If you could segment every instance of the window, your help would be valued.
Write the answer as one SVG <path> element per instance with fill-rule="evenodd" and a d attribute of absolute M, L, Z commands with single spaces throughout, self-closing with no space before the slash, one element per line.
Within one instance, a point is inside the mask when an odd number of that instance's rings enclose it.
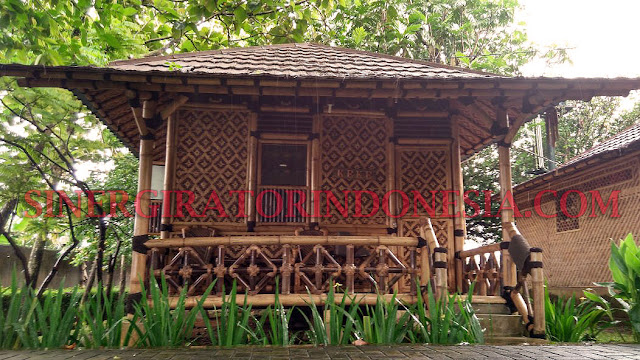
<path fill-rule="evenodd" d="M 261 166 L 261 185 L 282 186 L 306 186 L 307 168 L 307 146 L 302 144 L 263 144 L 261 150 L 262 157 Z"/>
<path fill-rule="evenodd" d="M 580 196 L 574 192 L 569 194 L 566 198 L 566 211 L 562 210 L 561 200 L 566 191 L 559 191 L 556 198 L 556 228 L 557 232 L 561 232 L 579 229 L 579 218 L 567 216 L 567 214 L 574 216 L 579 215 L 581 204 Z"/>
<path fill-rule="evenodd" d="M 261 145 L 260 184 L 257 195 L 258 221 L 264 223 L 301 223 L 306 220 L 294 204 L 301 204 L 305 209 L 308 200 L 307 187 L 307 144 L 279 144 L 267 143 Z"/>

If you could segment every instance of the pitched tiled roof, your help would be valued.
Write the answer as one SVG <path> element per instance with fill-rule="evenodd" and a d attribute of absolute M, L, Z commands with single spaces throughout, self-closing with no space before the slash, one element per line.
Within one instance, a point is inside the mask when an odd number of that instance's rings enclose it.
<path fill-rule="evenodd" d="M 206 51 L 112 62 L 108 67 L 113 69 L 126 70 L 168 72 L 181 72 L 187 74 L 200 74 L 234 76 L 265 76 L 299 78 L 356 79 L 492 79 L 503 78 L 499 75 L 458 68 L 440 64 L 369 52 L 309 43 L 299 43 Z"/>
<path fill-rule="evenodd" d="M 621 151 L 638 142 L 640 142 L 640 123 L 636 123 L 609 139 L 578 155 L 562 165 L 562 167 L 571 165 L 585 159 L 593 157 L 603 153 L 619 150 Z"/>
<path fill-rule="evenodd" d="M 552 171 L 542 174 L 515 186 L 513 191 L 516 193 L 527 191 L 542 184 L 547 184 L 553 179 L 576 173 L 582 169 L 579 165 L 584 162 L 593 165 L 619 157 L 636 150 L 640 149 L 640 123 L 636 123 L 609 139 L 576 156 Z"/>

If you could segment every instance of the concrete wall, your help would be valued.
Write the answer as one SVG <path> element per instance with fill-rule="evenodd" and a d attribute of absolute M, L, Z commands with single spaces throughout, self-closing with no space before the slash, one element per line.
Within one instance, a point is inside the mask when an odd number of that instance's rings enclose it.
<path fill-rule="evenodd" d="M 0 245 L 0 285 L 5 286 L 10 285 L 11 281 L 12 272 L 15 266 L 19 281 L 24 284 L 24 275 L 22 266 L 13 249 L 10 245 Z M 64 278 L 64 287 L 70 287 L 81 283 L 82 277 L 82 273 L 80 267 L 73 266 L 64 261 L 50 286 L 51 287 L 58 287 Z M 43 281 L 59 256 L 56 250 L 44 250 L 43 257 L 38 280 L 38 285 Z M 31 250 L 30 248 L 21 247 L 27 259 Z"/>

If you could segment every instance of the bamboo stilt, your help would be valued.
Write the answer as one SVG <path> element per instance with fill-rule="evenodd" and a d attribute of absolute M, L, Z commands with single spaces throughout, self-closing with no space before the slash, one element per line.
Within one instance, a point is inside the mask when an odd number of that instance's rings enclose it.
<path fill-rule="evenodd" d="M 542 261 L 542 251 L 539 249 L 532 249 L 530 257 L 531 263 L 536 265 L 531 269 L 532 281 L 532 286 L 534 305 L 533 303 L 534 319 L 533 335 L 536 337 L 545 337 L 545 307 L 544 284 Z"/>
<path fill-rule="evenodd" d="M 459 133 L 459 127 L 458 122 L 454 119 L 452 124 L 453 134 L 453 141 L 451 145 L 451 153 L 453 189 L 458 192 L 456 201 L 456 205 L 453 211 L 460 214 L 454 218 L 454 252 L 450 253 L 452 257 L 456 252 L 464 250 L 464 243 L 466 236 L 466 228 L 464 194 L 463 175 L 461 164 Z M 458 291 L 462 291 L 462 286 L 463 264 L 460 258 L 456 259 L 453 257 L 450 259 L 451 263 L 455 264 L 454 273 L 450 275 L 450 279 L 455 280 L 451 285 L 455 285 Z"/>
<path fill-rule="evenodd" d="M 501 195 L 501 199 L 505 199 L 508 193 L 512 193 L 512 184 L 510 156 L 510 148 L 506 146 L 498 146 L 499 164 L 499 179 Z M 516 286 L 516 267 L 514 261 L 508 261 L 503 267 L 504 281 L 503 286 Z M 512 209 L 507 208 L 503 208 L 501 214 L 503 226 L 503 241 L 510 241 L 511 237 L 509 231 L 510 226 L 506 225 L 514 222 L 514 214 Z"/>
<path fill-rule="evenodd" d="M 138 186 L 138 193 L 144 190 L 148 190 L 151 186 L 151 178 L 153 154 L 153 140 L 141 140 L 140 145 L 139 173 Z M 140 281 L 146 279 L 146 265 L 147 255 L 142 253 L 132 252 L 132 258 L 131 273 L 129 281 L 129 292 L 132 294 L 140 292 L 142 285 Z M 148 234 L 149 219 L 136 211 L 134 223 L 134 236 L 141 236 Z M 141 212 L 148 212 L 150 201 L 149 193 L 144 193 L 139 200 L 139 207 Z"/>
<path fill-rule="evenodd" d="M 436 248 L 434 254 L 435 262 L 434 260 L 435 283 L 435 294 L 437 298 L 441 298 L 441 297 L 446 295 L 448 289 L 447 280 L 448 276 L 447 271 L 447 250 L 444 248 Z"/>

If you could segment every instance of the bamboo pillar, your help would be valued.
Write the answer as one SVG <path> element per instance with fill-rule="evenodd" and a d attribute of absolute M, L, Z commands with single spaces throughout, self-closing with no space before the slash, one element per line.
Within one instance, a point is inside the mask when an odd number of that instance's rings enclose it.
<path fill-rule="evenodd" d="M 163 188 L 165 194 L 173 190 L 174 182 L 176 159 L 176 134 L 177 128 L 175 115 L 170 115 L 167 120 L 166 135 L 165 158 L 165 169 Z M 164 210 L 161 220 L 161 239 L 167 239 L 170 237 L 172 219 L 169 215 L 171 214 L 171 210 L 166 214 Z M 172 196 L 163 197 L 163 208 L 166 209 L 173 209 L 172 204 Z"/>
<path fill-rule="evenodd" d="M 321 133 L 321 116 L 317 114 L 313 116 L 312 130 L 315 135 L 311 142 L 311 159 L 310 182 L 310 187 L 311 191 L 309 195 L 311 197 L 310 206 L 308 213 L 312 214 L 311 219 L 311 224 L 320 224 L 320 214 L 322 213 L 321 204 L 317 204 L 316 200 L 320 201 L 320 199 L 316 199 L 313 192 L 320 190 L 321 178 L 321 154 L 319 134 Z M 314 210 L 318 208 L 318 213 Z"/>
<path fill-rule="evenodd" d="M 435 283 L 435 292 L 436 298 L 440 298 L 446 295 L 448 290 L 447 280 L 448 276 L 447 272 L 447 249 L 439 247 L 439 248 L 434 249 L 434 261 Z"/>
<path fill-rule="evenodd" d="M 451 255 L 463 250 L 464 246 L 464 241 L 466 237 L 466 228 L 465 209 L 464 196 L 463 175 L 461 163 L 459 139 L 459 126 L 458 122 L 454 117 L 452 126 L 453 128 L 453 140 L 451 148 L 453 183 L 453 190 L 458 191 L 456 206 L 453 213 L 458 212 L 460 215 L 454 218 L 454 251 Z M 454 264 L 455 268 L 454 274 L 450 274 L 451 279 L 455 279 L 455 283 L 450 284 L 456 286 L 458 292 L 462 292 L 463 263 L 461 259 L 450 258 L 450 262 Z"/>
<path fill-rule="evenodd" d="M 138 186 L 138 193 L 150 189 L 153 157 L 153 140 L 149 139 L 142 139 L 140 143 L 139 167 Z M 145 252 L 141 252 L 135 251 L 135 246 L 132 255 L 131 273 L 129 281 L 129 294 L 140 293 L 142 285 L 140 281 L 146 279 L 146 263 L 147 257 Z M 137 238 L 140 239 L 148 234 L 149 218 L 150 194 L 146 193 L 139 197 L 139 211 L 147 214 L 144 216 L 136 210 L 134 222 L 134 245 Z"/>
<path fill-rule="evenodd" d="M 531 248 L 530 258 L 532 282 L 534 323 L 532 336 L 545 338 L 545 306 L 544 283 L 542 261 L 542 250 L 538 248 Z"/>
<path fill-rule="evenodd" d="M 512 176 L 510 158 L 510 144 L 502 143 L 498 143 L 499 169 L 499 178 L 501 201 L 505 200 L 507 192 L 512 194 Z M 508 260 L 501 264 L 503 275 L 503 286 L 515 286 L 517 281 L 516 268 L 515 264 L 511 260 L 510 256 L 506 256 Z M 499 126 L 508 128 L 509 124 L 508 114 L 504 108 L 497 106 L 497 117 L 496 122 Z M 514 213 L 512 209 L 503 209 L 501 215 L 502 224 L 514 222 Z M 503 224 L 503 241 L 507 242 L 510 241 L 510 236 L 507 228 Z"/>
<path fill-rule="evenodd" d="M 395 190 L 397 185 L 395 176 L 396 172 L 395 155 L 395 145 L 394 141 L 389 141 L 387 144 L 387 191 Z M 388 200 L 389 213 L 394 215 L 398 214 L 397 207 L 398 201 L 396 193 L 392 193 Z M 387 117 L 385 125 L 390 140 L 394 139 L 394 132 L 393 119 Z M 388 217 L 388 228 L 399 230 L 401 218 L 399 219 Z"/>
<path fill-rule="evenodd" d="M 503 202 L 508 192 L 512 194 L 512 189 L 510 155 L 510 148 L 502 144 L 498 146 L 499 164 L 499 178 L 501 198 Z M 516 270 L 515 263 L 508 257 L 509 260 L 503 264 L 503 286 L 515 286 L 517 281 L 516 276 Z M 502 224 L 514 222 L 514 214 L 512 209 L 506 208 L 502 208 L 501 219 Z M 507 228 L 503 225 L 503 241 L 510 241 L 510 237 Z"/>
<path fill-rule="evenodd" d="M 256 209 L 256 201 L 258 162 L 258 137 L 252 134 L 257 134 L 257 114 L 252 114 L 252 115 L 249 121 L 249 127 L 250 133 L 248 153 L 248 168 L 247 172 L 248 190 L 253 194 L 246 197 L 247 209 L 246 209 L 248 218 L 247 223 L 248 231 L 253 231 L 257 220 Z"/>

